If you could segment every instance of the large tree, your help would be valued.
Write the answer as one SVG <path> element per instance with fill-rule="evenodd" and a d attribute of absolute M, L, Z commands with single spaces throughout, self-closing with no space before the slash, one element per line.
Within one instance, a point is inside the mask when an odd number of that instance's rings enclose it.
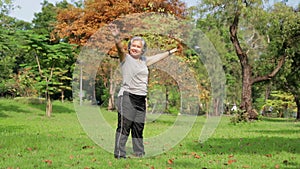
<path fill-rule="evenodd" d="M 18 20 L 15 18 L 9 16 L 9 14 L 15 7 L 10 0 L 0 1 L 0 73 L 1 71 L 0 80 L 0 96 L 8 95 L 15 96 L 18 94 L 15 88 L 17 82 L 12 78 L 14 78 L 16 71 L 18 67 L 17 62 L 20 57 L 23 54 L 20 48 L 20 38 L 17 30 L 27 30 L 31 28 L 30 24 L 26 22 Z"/>
<path fill-rule="evenodd" d="M 292 94 L 294 98 L 294 102 L 296 103 L 297 109 L 296 115 L 296 119 L 300 120 L 300 78 L 299 80 L 300 74 L 300 69 L 299 71 L 300 65 L 300 48 L 299 44 L 300 36 L 300 28 L 299 26 L 299 30 L 294 32 L 296 37 L 298 38 L 294 39 L 298 41 L 299 42 L 295 42 L 298 44 L 297 51 L 296 50 L 293 57 L 289 57 L 286 64 L 284 65 L 283 69 L 279 74 L 279 76 L 274 79 L 273 82 L 278 90 L 281 90 Z M 297 14 L 300 20 L 299 13 L 299 11 L 298 14 Z"/>
<path fill-rule="evenodd" d="M 49 37 L 43 35 L 39 35 L 31 31 L 23 32 L 24 40 L 24 44 L 25 52 L 27 53 L 26 58 L 28 62 L 22 64 L 22 67 L 31 71 L 31 76 L 35 79 L 36 83 L 35 86 L 39 92 L 39 96 L 42 96 L 46 98 L 46 116 L 50 117 L 52 112 L 52 97 L 55 92 L 62 91 L 60 90 L 67 87 L 62 83 L 66 80 L 69 81 L 72 79 L 67 76 L 67 74 L 73 64 L 74 60 L 73 51 L 73 46 L 67 43 L 63 42 L 58 43 L 54 44 L 49 44 Z"/>
<path fill-rule="evenodd" d="M 261 0 L 237 0 L 233 1 L 221 0 L 211 0 L 213 1 L 204 0 L 200 9 L 207 13 L 205 16 L 212 16 L 221 23 L 228 28 L 229 37 L 239 61 L 242 71 L 241 75 L 242 79 L 242 91 L 240 107 L 247 114 L 250 119 L 256 119 L 257 115 L 252 106 L 252 88 L 254 84 L 272 79 L 278 72 L 283 65 L 287 57 L 291 55 L 290 50 L 294 44 L 290 44 L 290 40 L 294 38 L 291 33 L 294 29 L 288 25 L 292 22 L 294 23 L 298 20 L 291 20 L 295 14 L 292 9 L 282 4 L 276 4 L 274 8 L 266 9 Z M 260 67 L 264 67 L 263 72 Z"/>
<path fill-rule="evenodd" d="M 85 0 L 83 7 L 70 6 L 66 9 L 60 10 L 60 11 L 57 17 L 58 23 L 56 26 L 55 33 L 59 35 L 60 38 L 68 38 L 69 42 L 78 44 L 79 45 L 84 45 L 91 36 L 103 26 L 124 15 L 136 13 L 151 12 L 168 13 L 173 14 L 179 17 L 182 17 L 186 15 L 185 10 L 186 8 L 184 3 L 179 0 L 138 0 Z"/>
<path fill-rule="evenodd" d="M 283 33 L 283 38 L 287 38 L 286 44 L 289 48 L 287 49 L 289 53 L 288 58 L 287 56 L 286 62 L 279 74 L 276 78 L 272 80 L 272 84 L 274 84 L 274 89 L 277 90 L 281 90 L 288 93 L 292 94 L 297 107 L 296 117 L 299 121 L 300 117 L 300 78 L 299 80 L 300 74 L 299 68 L 300 66 L 300 25 L 299 21 L 300 19 L 300 2 L 297 7 L 292 10 L 290 15 L 285 22 L 289 23 L 285 25 L 282 25 L 282 29 L 281 30 L 284 34 Z M 282 6 L 279 6 L 273 10 L 277 12 L 278 11 L 285 10 L 287 9 L 280 7 Z M 281 51 L 279 50 L 272 50 L 276 52 Z M 287 32 L 286 30 L 292 30 Z M 284 35 L 288 34 L 288 36 Z M 273 16 L 276 17 L 276 15 Z"/>
<path fill-rule="evenodd" d="M 297 56 L 292 64 L 292 67 L 294 69 L 290 72 L 286 78 L 285 86 L 289 92 L 293 94 L 294 98 L 294 100 L 296 103 L 297 108 L 296 117 L 297 120 L 300 120 L 300 79 L 299 81 L 300 73 L 300 69 L 299 71 L 300 65 L 300 52 L 299 52 L 296 54 Z M 298 36 L 299 38 L 299 35 Z M 300 50 L 300 47 L 299 48 Z"/>
<path fill-rule="evenodd" d="M 61 100 L 63 101 L 65 97 L 65 90 L 71 90 L 71 74 L 74 64 L 75 57 L 73 51 L 74 47 L 67 43 L 62 39 L 57 39 L 54 41 L 55 37 L 51 39 L 51 33 L 55 26 L 58 9 L 68 8 L 66 7 L 70 4 L 65 0 L 55 4 L 50 3 L 46 0 L 41 3 L 42 7 L 42 11 L 34 14 L 35 16 L 32 22 L 33 27 L 32 30 L 21 31 L 21 40 L 23 43 L 24 55 L 19 63 L 22 66 L 18 74 L 18 78 L 23 80 L 19 83 L 28 82 L 26 78 L 21 78 L 25 75 L 30 76 L 33 80 L 34 84 L 30 84 L 35 87 L 38 95 L 46 98 L 46 116 L 51 116 L 52 110 L 52 100 L 55 94 L 60 94 Z"/>
<path fill-rule="evenodd" d="M 133 1 L 127 0 L 86 0 L 83 6 L 78 7 L 74 6 L 70 6 L 66 9 L 60 10 L 57 19 L 58 19 L 58 23 L 55 30 L 53 34 L 61 38 L 67 39 L 70 43 L 74 43 L 83 46 L 86 44 L 90 37 L 96 33 L 99 29 L 117 19 L 125 15 L 137 13 L 155 12 L 172 14 L 178 17 L 184 17 L 186 14 L 185 8 L 185 4 L 177 0 L 157 0 L 153 1 L 145 0 L 137 0 Z M 114 82 L 112 78 L 113 72 L 117 66 L 118 60 L 114 59 L 117 61 L 108 61 L 104 63 L 106 67 L 104 69 L 103 67 L 98 72 L 100 76 L 97 76 L 98 80 L 101 80 L 108 89 L 109 87 L 110 97 L 108 105 L 109 109 L 114 109 L 114 103 L 113 99 L 115 86 Z M 116 58 L 117 53 L 116 50 L 112 50 L 107 54 L 112 58 Z M 83 75 L 83 83 L 90 83 Z M 88 69 L 92 71 L 96 69 L 90 66 Z M 96 98 L 95 93 L 91 93 L 92 98 Z M 133 24 L 138 24 L 133 22 L 131 27 L 140 26 Z M 128 35 L 127 39 L 131 37 L 133 35 Z M 90 73 L 83 72 L 83 74 L 88 74 Z"/>

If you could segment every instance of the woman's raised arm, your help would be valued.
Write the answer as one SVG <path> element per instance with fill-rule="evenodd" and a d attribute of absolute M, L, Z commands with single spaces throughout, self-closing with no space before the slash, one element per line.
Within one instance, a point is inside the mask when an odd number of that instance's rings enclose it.
<path fill-rule="evenodd" d="M 110 29 L 112 34 L 114 37 L 114 38 L 118 52 L 119 58 L 121 63 L 122 62 L 123 62 L 126 56 L 126 54 L 123 47 L 120 37 L 120 32 L 117 26 L 118 25 L 112 24 L 110 24 L 109 26 L 109 30 Z"/>

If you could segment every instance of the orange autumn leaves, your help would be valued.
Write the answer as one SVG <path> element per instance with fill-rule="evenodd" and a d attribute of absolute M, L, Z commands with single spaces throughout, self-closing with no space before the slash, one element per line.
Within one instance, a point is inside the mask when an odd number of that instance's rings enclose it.
<path fill-rule="evenodd" d="M 185 16 L 185 12 L 186 8 L 185 4 L 177 0 L 167 1 L 169 0 L 86 0 L 83 8 L 71 6 L 69 8 L 59 11 L 57 18 L 57 22 L 56 26 L 53 37 L 66 38 L 68 39 L 70 43 L 81 45 L 84 45 L 87 41 L 98 29 L 107 24 L 120 17 L 128 14 L 139 13 L 151 12 L 170 13 L 181 18 Z"/>
<path fill-rule="evenodd" d="M 238 162 L 236 161 L 238 160 L 234 159 L 234 155 L 229 155 L 228 157 L 229 159 L 227 163 L 229 165 L 234 164 L 232 163 Z"/>

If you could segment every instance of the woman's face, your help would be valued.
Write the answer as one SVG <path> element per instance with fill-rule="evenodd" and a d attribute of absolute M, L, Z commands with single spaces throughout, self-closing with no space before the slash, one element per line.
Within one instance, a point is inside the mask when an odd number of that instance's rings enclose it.
<path fill-rule="evenodd" d="M 131 44 L 129 54 L 130 52 L 130 55 L 136 59 L 140 58 L 140 57 L 142 54 L 143 48 L 143 44 L 141 40 L 134 40 Z"/>

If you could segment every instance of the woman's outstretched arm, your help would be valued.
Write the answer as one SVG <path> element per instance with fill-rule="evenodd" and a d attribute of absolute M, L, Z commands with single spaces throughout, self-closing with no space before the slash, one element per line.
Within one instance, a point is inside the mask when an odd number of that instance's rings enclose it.
<path fill-rule="evenodd" d="M 149 66 L 167 57 L 171 55 L 177 51 L 177 48 L 176 48 L 169 50 L 165 52 L 161 53 L 151 56 L 147 57 L 147 66 Z"/>

